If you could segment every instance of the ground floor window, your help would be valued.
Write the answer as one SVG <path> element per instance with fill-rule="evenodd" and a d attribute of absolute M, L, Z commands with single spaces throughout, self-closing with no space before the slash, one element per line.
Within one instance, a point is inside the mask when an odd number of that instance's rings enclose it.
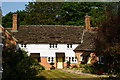
<path fill-rule="evenodd" d="M 65 61 L 66 59 L 66 62 L 69 61 L 72 63 L 76 63 L 77 61 L 77 57 L 66 57 Z"/>
<path fill-rule="evenodd" d="M 80 54 L 80 59 L 78 59 L 82 62 L 84 62 L 84 60 L 82 54 Z"/>
<path fill-rule="evenodd" d="M 30 53 L 30 55 L 33 59 L 34 58 L 35 61 L 40 62 L 41 62 L 40 53 Z"/>
<path fill-rule="evenodd" d="M 47 60 L 48 63 L 54 62 L 54 57 L 48 57 Z"/>
<path fill-rule="evenodd" d="M 103 56 L 99 56 L 98 59 L 98 64 L 104 64 L 103 60 Z"/>

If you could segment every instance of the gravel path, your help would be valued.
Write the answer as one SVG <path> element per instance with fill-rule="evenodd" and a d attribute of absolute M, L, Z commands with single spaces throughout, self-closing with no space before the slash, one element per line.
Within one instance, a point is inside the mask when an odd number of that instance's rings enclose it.
<path fill-rule="evenodd" d="M 85 76 L 98 77 L 110 77 L 106 75 L 98 75 L 86 73 L 84 73 L 80 70 L 67 69 L 62 69 L 63 71 L 76 74 Z"/>

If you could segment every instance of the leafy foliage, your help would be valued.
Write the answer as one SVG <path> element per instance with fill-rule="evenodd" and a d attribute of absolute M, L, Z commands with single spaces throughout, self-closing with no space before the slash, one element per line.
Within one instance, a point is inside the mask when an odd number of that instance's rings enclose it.
<path fill-rule="evenodd" d="M 70 2 L 72 3 L 64 3 L 61 8 L 61 12 L 60 13 L 62 14 L 60 14 L 63 19 L 61 20 L 65 20 L 61 22 L 65 22 L 62 24 L 73 25 L 84 25 L 84 16 L 86 15 L 90 15 L 91 17 L 92 23 L 91 21 L 92 25 L 91 23 L 92 27 L 94 23 L 94 26 L 97 26 L 95 24 L 99 19 L 99 18 L 103 16 L 103 10 L 104 8 L 103 3 L 96 3 L 82 2 L 76 2 L 78 3 L 74 2 Z M 98 15 L 95 15 L 96 14 Z"/>
<path fill-rule="evenodd" d="M 84 68 L 83 72 L 87 73 L 98 74 L 102 74 L 106 72 L 107 72 L 107 67 L 103 64 L 94 63 L 92 64 L 86 64 L 82 65 L 82 68 Z"/>
<path fill-rule="evenodd" d="M 2 14 L 1 5 L 0 8 L 0 26 L 2 23 Z"/>
<path fill-rule="evenodd" d="M 2 17 L 2 25 L 5 27 L 12 27 L 12 16 L 13 12 L 9 12 L 9 13 Z M 27 15 L 25 11 L 24 10 L 22 11 L 18 11 L 14 12 L 17 13 L 19 17 L 18 18 L 18 24 L 20 25 L 27 24 L 25 22 L 25 18 Z"/>
<path fill-rule="evenodd" d="M 21 11 L 19 11 L 15 12 L 19 14 L 19 20 L 18 20 L 20 25 L 84 25 L 84 21 L 85 15 L 90 15 L 91 17 L 91 26 L 97 26 L 97 22 L 99 22 L 101 20 L 105 17 L 103 12 L 105 9 L 106 8 L 102 5 L 107 3 L 103 3 L 87 2 L 64 2 L 66 3 L 62 2 L 61 3 L 59 2 L 53 2 L 55 3 L 51 2 L 29 2 L 29 4 L 27 4 L 25 10 Z M 12 15 L 11 15 L 12 13 L 11 12 L 1 18 L 3 18 L 3 24 L 1 24 L 5 27 L 11 27 L 12 25 Z"/>
<path fill-rule="evenodd" d="M 4 51 L 3 52 L 3 66 L 4 72 L 3 70 L 3 75 L 2 79 L 4 80 L 8 79 L 13 80 L 23 80 L 23 79 L 27 80 L 31 80 L 35 79 L 35 78 L 39 71 L 40 70 L 45 69 L 40 65 L 35 65 L 37 64 L 31 57 L 27 56 L 27 52 L 23 51 L 19 50 L 21 51 L 14 52 L 10 50 L 6 51 L 8 52 Z M 39 69 L 37 68 L 35 67 L 39 67 Z"/>
<path fill-rule="evenodd" d="M 112 5 L 111 4 L 107 4 L 106 7 L 106 17 L 104 21 L 99 25 L 101 26 L 100 29 L 98 33 L 99 36 L 97 41 L 96 42 L 96 53 L 98 53 L 98 55 L 104 55 L 104 60 L 105 58 L 104 62 L 105 64 L 108 68 L 108 73 L 113 74 L 117 74 L 115 75 L 120 76 L 120 66 L 119 68 L 120 62 L 120 57 L 119 59 L 120 55 L 120 22 L 119 24 L 120 18 L 120 7 L 119 5 L 120 3 L 116 3 Z"/>

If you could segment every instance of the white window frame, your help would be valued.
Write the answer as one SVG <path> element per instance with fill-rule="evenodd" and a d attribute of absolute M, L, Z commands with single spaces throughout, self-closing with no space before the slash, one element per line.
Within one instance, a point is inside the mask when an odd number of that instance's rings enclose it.
<path fill-rule="evenodd" d="M 73 44 L 67 44 L 67 49 L 72 49 L 73 48 Z"/>
<path fill-rule="evenodd" d="M 98 59 L 98 64 L 104 64 L 102 59 L 103 57 L 104 56 L 99 56 Z"/>
<path fill-rule="evenodd" d="M 82 54 L 80 54 L 80 59 L 78 59 L 82 62 L 84 62 Z"/>
<path fill-rule="evenodd" d="M 77 63 L 77 57 L 65 57 L 66 64 L 68 60 L 69 61 L 71 62 L 69 63 Z"/>
<path fill-rule="evenodd" d="M 27 46 L 27 44 L 21 44 L 22 49 L 23 48 L 26 48 Z"/>
<path fill-rule="evenodd" d="M 52 63 L 52 61 L 54 64 L 54 57 L 49 57 L 47 57 L 47 64 L 48 63 Z M 50 61 L 48 61 L 49 58 L 50 58 Z M 53 61 L 51 60 L 53 59 Z"/>
<path fill-rule="evenodd" d="M 58 49 L 58 44 L 56 43 L 50 43 L 49 45 L 49 49 Z"/>

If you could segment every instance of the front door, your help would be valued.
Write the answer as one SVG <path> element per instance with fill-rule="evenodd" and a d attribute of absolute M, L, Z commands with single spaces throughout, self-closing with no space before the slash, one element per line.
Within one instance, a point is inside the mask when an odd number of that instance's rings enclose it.
<path fill-rule="evenodd" d="M 62 57 L 58 57 L 57 60 L 57 69 L 63 69 L 63 58 Z"/>

